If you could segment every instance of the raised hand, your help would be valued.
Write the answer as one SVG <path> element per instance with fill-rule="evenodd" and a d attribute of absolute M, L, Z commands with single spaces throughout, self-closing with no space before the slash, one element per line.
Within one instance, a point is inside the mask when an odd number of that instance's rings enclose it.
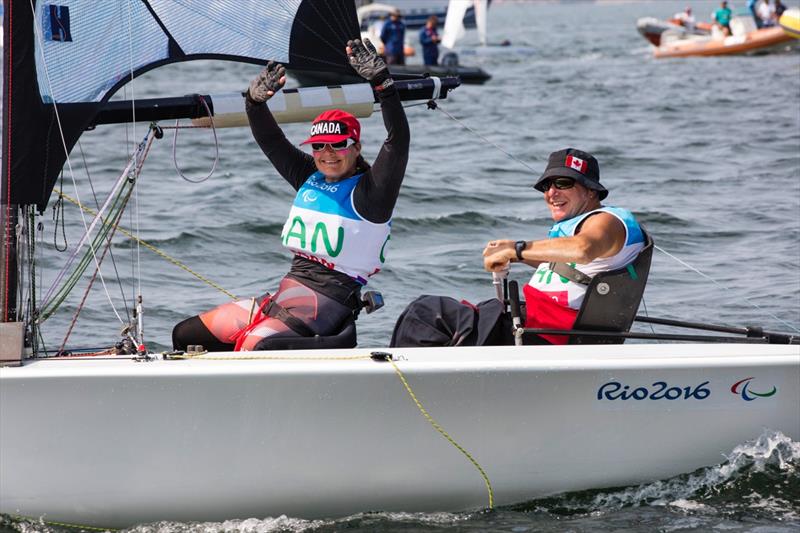
<path fill-rule="evenodd" d="M 387 65 L 379 55 L 369 39 L 362 40 L 357 39 L 348 41 L 346 51 L 350 63 L 354 70 L 361 76 L 370 82 L 373 86 L 392 85 L 386 81 L 391 80 L 389 71 Z"/>
<path fill-rule="evenodd" d="M 251 82 L 248 91 L 249 97 L 253 102 L 260 103 L 266 102 L 270 98 L 284 86 L 286 79 L 284 66 L 271 60 L 262 71 Z"/>

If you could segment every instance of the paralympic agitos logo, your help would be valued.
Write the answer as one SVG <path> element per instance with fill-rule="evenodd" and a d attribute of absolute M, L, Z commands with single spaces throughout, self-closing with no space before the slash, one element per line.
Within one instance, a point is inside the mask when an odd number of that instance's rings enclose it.
<path fill-rule="evenodd" d="M 769 392 L 756 392 L 750 389 L 750 382 L 755 378 L 749 377 L 739 381 L 732 385 L 731 389 L 731 393 L 741 396 L 744 401 L 752 401 L 758 398 L 765 398 L 773 396 L 777 393 L 777 387 L 773 386 Z"/>

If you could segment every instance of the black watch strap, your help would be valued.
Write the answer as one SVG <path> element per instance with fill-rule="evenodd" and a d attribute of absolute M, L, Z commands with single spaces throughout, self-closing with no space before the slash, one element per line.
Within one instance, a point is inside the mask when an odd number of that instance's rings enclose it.
<path fill-rule="evenodd" d="M 519 261 L 523 261 L 522 253 L 527 246 L 527 241 L 521 240 L 515 242 L 515 246 L 516 256 L 518 260 Z"/>

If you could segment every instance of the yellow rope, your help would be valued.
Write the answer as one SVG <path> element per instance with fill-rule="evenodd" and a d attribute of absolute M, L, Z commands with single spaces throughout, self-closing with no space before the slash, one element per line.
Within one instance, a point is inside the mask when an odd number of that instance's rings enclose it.
<path fill-rule="evenodd" d="M 391 359 L 387 359 L 392 365 L 395 371 L 406 390 L 413 401 L 422 414 L 435 429 L 449 442 L 465 456 L 475 467 L 479 472 L 484 481 L 488 494 L 488 508 L 492 510 L 494 499 L 493 490 L 489 479 L 484 470 L 469 452 L 468 452 L 453 439 L 429 414 L 422 405 L 414 393 L 395 361 Z"/>
<path fill-rule="evenodd" d="M 346 356 L 275 356 L 253 355 L 227 356 L 209 356 L 207 351 L 196 354 L 188 353 L 182 355 L 168 356 L 172 359 L 189 359 L 212 360 L 284 360 L 288 361 L 295 360 L 368 360 L 372 358 L 368 355 Z"/>
<path fill-rule="evenodd" d="M 488 495 L 488 508 L 492 510 L 494 503 L 493 489 L 487 474 L 474 457 L 448 434 L 440 424 L 436 422 L 419 401 L 402 372 L 392 358 L 386 358 L 392 365 L 398 377 L 411 398 L 419 410 L 426 419 L 445 439 L 465 456 L 479 472 L 485 484 Z M 182 355 L 170 356 L 170 358 L 179 359 L 224 360 L 362 360 L 373 359 L 373 356 L 296 356 L 292 357 L 284 356 L 244 355 L 231 357 L 211 356 L 206 352 L 200 352 L 196 354 L 188 353 Z"/>
<path fill-rule="evenodd" d="M 217 284 L 194 271 L 184 264 L 160 250 L 121 227 L 117 227 L 119 231 L 156 254 L 182 269 L 198 279 L 228 296 L 234 301 L 237 297 Z M 69 201 L 91 215 L 96 216 L 97 212 L 75 200 L 57 188 L 53 188 L 60 196 Z M 106 220 L 102 219 L 104 224 L 109 224 Z"/>

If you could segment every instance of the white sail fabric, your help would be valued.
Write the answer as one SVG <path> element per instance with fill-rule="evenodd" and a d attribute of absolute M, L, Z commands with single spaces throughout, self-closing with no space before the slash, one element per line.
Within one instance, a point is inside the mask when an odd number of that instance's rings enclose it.
<path fill-rule="evenodd" d="M 301 0 L 151 0 L 147 3 L 140 0 L 36 0 L 36 61 L 40 92 L 44 101 L 65 103 L 98 101 L 122 79 L 147 66 L 168 61 L 175 53 L 175 43 L 186 56 L 229 56 L 288 62 L 291 29 Z M 174 39 L 172 50 L 168 34 Z"/>
<path fill-rule="evenodd" d="M 472 0 L 450 0 L 448 7 L 441 43 L 443 47 L 450 49 L 454 47 L 456 42 L 464 36 L 465 30 L 463 20 L 467 10 L 472 4 Z"/>
<path fill-rule="evenodd" d="M 487 22 L 488 0 L 474 0 L 476 24 L 480 45 L 487 46 Z"/>

